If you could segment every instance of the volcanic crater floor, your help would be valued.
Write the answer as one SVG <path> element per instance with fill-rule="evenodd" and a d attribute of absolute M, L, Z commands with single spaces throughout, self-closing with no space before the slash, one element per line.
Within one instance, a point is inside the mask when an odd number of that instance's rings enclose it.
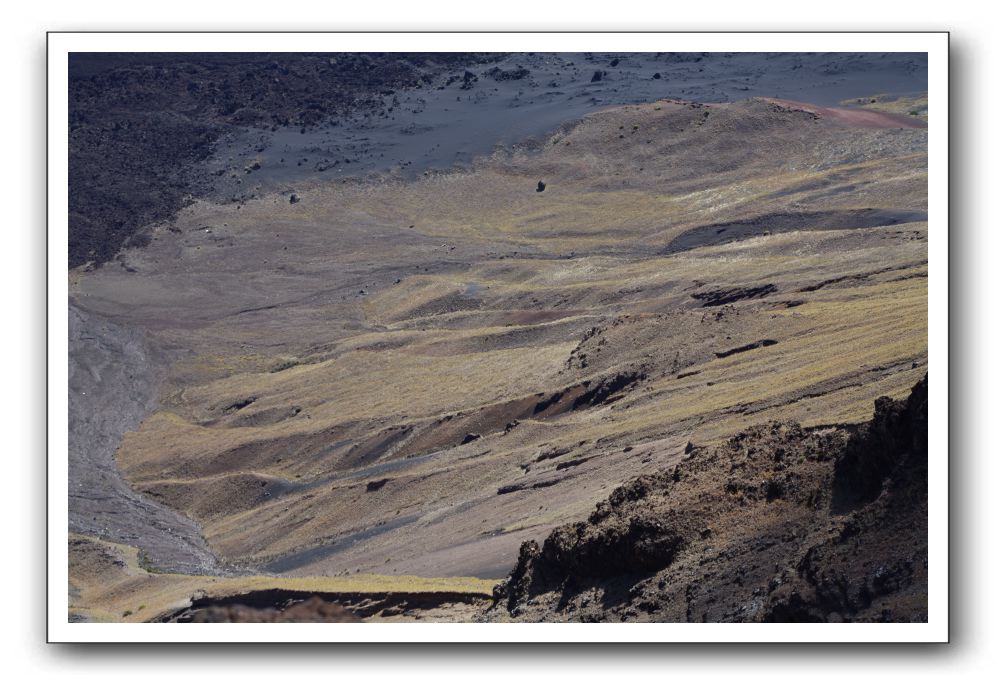
<path fill-rule="evenodd" d="M 388 176 L 312 181 L 241 203 L 193 202 L 171 223 L 150 228 L 148 246 L 128 249 L 100 268 L 71 270 L 68 291 L 75 312 L 123 327 L 121 341 L 141 345 L 155 398 L 114 453 L 115 466 L 137 501 L 167 508 L 186 529 L 179 538 L 196 569 L 170 569 L 164 549 L 93 528 L 70 535 L 71 613 L 84 620 L 152 620 L 191 607 L 192 597 L 230 598 L 275 589 L 321 595 L 364 615 L 358 594 L 408 594 L 388 615 L 449 621 L 477 616 L 491 588 L 517 566 L 522 541 L 542 541 L 562 524 L 580 521 L 633 476 L 675 470 L 691 448 L 717 448 L 742 431 L 777 421 L 804 429 L 846 429 L 872 419 L 879 396 L 903 401 L 927 371 L 927 128 L 874 109 L 855 117 L 785 101 L 750 100 L 710 105 L 673 100 L 611 108 L 588 115 L 527 148 L 508 147 L 452 171 L 429 171 L 414 180 Z M 698 610 L 689 620 L 714 619 Z M 385 619 L 383 607 L 365 617 Z M 443 593 L 431 603 L 419 594 Z"/>

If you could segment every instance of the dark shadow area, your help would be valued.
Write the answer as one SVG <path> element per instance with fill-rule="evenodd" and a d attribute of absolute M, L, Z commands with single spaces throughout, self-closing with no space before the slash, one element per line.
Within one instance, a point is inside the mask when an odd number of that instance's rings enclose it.
<path fill-rule="evenodd" d="M 712 224 L 693 228 L 676 237 L 661 251 L 664 255 L 682 252 L 701 247 L 714 246 L 761 236 L 793 231 L 859 229 L 895 225 L 910 222 L 927 221 L 927 213 L 922 211 L 866 208 L 868 209 L 767 214 L 751 219 Z"/>

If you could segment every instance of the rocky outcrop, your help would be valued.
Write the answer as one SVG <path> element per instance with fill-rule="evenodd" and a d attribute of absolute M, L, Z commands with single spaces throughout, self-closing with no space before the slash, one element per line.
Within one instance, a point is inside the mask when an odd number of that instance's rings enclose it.
<path fill-rule="evenodd" d="M 216 597 L 200 592 L 190 599 L 188 606 L 170 610 L 154 618 L 154 623 L 322 623 L 359 622 L 403 615 L 409 619 L 418 619 L 425 613 L 432 613 L 449 608 L 459 615 L 486 601 L 487 595 L 475 592 L 444 591 L 378 592 L 321 592 L 299 591 L 274 588 Z"/>
<path fill-rule="evenodd" d="M 489 77 L 497 81 L 504 81 L 521 80 L 530 74 L 530 70 L 519 66 L 506 70 L 500 68 L 496 66 L 484 73 Z"/>
<path fill-rule="evenodd" d="M 325 601 L 319 597 L 315 596 L 307 600 L 283 608 L 271 607 L 257 608 L 239 604 L 225 605 L 209 605 L 191 612 L 183 618 L 185 622 L 198 623 L 348 623 L 361 622 L 360 618 L 337 603 Z"/>
<path fill-rule="evenodd" d="M 875 401 L 875 418 L 866 426 L 858 429 L 836 463 L 833 484 L 833 503 L 836 510 L 847 511 L 875 499 L 881 492 L 886 482 L 900 468 L 920 472 L 926 470 L 927 445 L 927 382 L 926 377 L 913 388 L 909 399 L 904 403 L 883 397 Z M 923 475 L 923 482 L 925 487 L 927 477 Z"/>
<path fill-rule="evenodd" d="M 726 288 L 700 292 L 691 294 L 694 299 L 702 300 L 701 307 L 713 307 L 756 298 L 762 298 L 778 291 L 777 287 L 771 283 L 761 286 L 746 288 Z"/>
<path fill-rule="evenodd" d="M 641 476 L 614 491 L 585 521 L 556 528 L 543 543 L 524 542 L 512 574 L 495 588 L 494 606 L 481 616 L 481 620 L 662 621 L 924 621 L 927 617 L 926 445 L 927 383 L 924 377 L 906 401 L 876 400 L 874 419 L 853 429 L 805 430 L 795 424 L 770 423 L 749 428 L 713 449 L 688 446 L 684 460 L 674 469 Z"/>

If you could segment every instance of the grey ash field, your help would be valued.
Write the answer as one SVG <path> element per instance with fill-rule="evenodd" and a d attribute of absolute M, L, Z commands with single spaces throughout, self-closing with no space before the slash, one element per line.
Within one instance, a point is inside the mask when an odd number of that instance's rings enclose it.
<path fill-rule="evenodd" d="M 267 56 L 206 65 L 191 57 L 136 62 L 125 57 L 78 63 L 80 159 L 115 141 L 110 130 L 124 118 L 144 130 L 162 122 L 139 92 L 174 87 L 193 94 L 168 124 L 203 126 L 210 142 L 165 180 L 166 160 L 135 180 L 167 181 L 159 200 L 76 201 L 82 238 L 68 276 L 70 312 L 70 617 L 95 621 L 630 621 L 921 621 L 926 619 L 927 124 L 926 63 L 917 55 L 510 55 L 371 57 L 310 55 L 277 63 L 277 81 L 326 77 L 341 100 L 319 112 L 289 93 L 276 111 L 255 72 L 273 73 Z M 127 221 L 115 247 L 93 246 L 101 216 Z M 108 169 L 79 164 L 81 191 Z M 403 73 L 387 95 L 380 75 Z M 211 87 L 244 97 L 212 100 Z"/>

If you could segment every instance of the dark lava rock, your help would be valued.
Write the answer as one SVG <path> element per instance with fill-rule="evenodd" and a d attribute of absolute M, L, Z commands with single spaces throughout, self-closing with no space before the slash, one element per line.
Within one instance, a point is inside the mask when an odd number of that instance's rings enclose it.
<path fill-rule="evenodd" d="M 297 194 L 291 194 L 289 198 L 289 203 L 294 204 L 299 203 L 300 199 Z"/>
<path fill-rule="evenodd" d="M 602 80 L 604 73 L 600 70 L 596 70 L 593 74 L 590 82 L 593 83 L 599 82 Z"/>
<path fill-rule="evenodd" d="M 845 511 L 873 500 L 879 495 L 898 462 L 908 459 L 925 467 L 927 452 L 927 381 L 926 377 L 914 387 L 908 402 L 898 402 L 884 396 L 875 401 L 875 414 L 871 423 L 857 431 L 835 464 L 833 487 L 833 503 L 836 510 Z"/>
<path fill-rule="evenodd" d="M 778 344 L 778 340 L 768 339 L 763 339 L 749 344 L 736 347 L 725 351 L 715 352 L 715 356 L 718 358 L 726 358 L 733 355 L 752 350 L 764 347 L 771 346 Z"/>
<path fill-rule="evenodd" d="M 503 70 L 497 66 L 484 73 L 489 77 L 497 81 L 504 81 L 519 80 L 524 78 L 530 74 L 530 70 L 524 68 L 520 66 L 509 70 Z"/>
<path fill-rule="evenodd" d="M 477 440 L 481 437 L 479 434 L 470 433 L 465 436 L 465 438 L 461 441 L 461 445 L 467 444 Z"/>
<path fill-rule="evenodd" d="M 478 80 L 477 75 L 468 70 L 463 73 L 463 81 L 461 85 L 460 89 L 465 90 L 471 89 Z"/>
<path fill-rule="evenodd" d="M 71 53 L 69 60 L 69 268 L 92 262 L 99 265 L 113 258 L 135 232 L 155 223 L 170 221 L 190 200 L 211 195 L 215 184 L 207 167 L 215 142 L 234 127 L 270 129 L 288 126 L 312 127 L 360 111 L 378 111 L 387 107 L 382 92 L 417 88 L 436 72 L 494 60 L 488 55 L 460 53 L 347 53 L 334 55 L 307 53 Z"/>
<path fill-rule="evenodd" d="M 541 192 L 545 191 L 546 187 L 546 185 L 543 181 L 539 181 L 536 188 L 536 192 Z"/>
<path fill-rule="evenodd" d="M 305 601 L 292 603 L 285 607 L 255 607 L 239 604 L 221 604 L 199 607 L 188 612 L 178 621 L 194 623 L 324 623 L 361 622 L 359 617 L 339 604 L 315 596 Z"/>
<path fill-rule="evenodd" d="M 601 381 L 595 386 L 580 394 L 572 403 L 572 409 L 576 410 L 586 407 L 591 407 L 610 402 L 624 389 L 632 384 L 645 378 L 645 374 L 638 372 L 622 372 Z"/>
<path fill-rule="evenodd" d="M 256 401 L 256 397 L 249 397 L 233 402 L 225 406 L 222 411 L 224 413 L 229 413 L 238 411 L 250 405 Z"/>
<path fill-rule="evenodd" d="M 653 74 L 652 79 L 657 80 L 661 79 L 661 74 L 658 72 L 657 72 Z"/>
<path fill-rule="evenodd" d="M 615 67 L 619 65 L 620 61 L 620 59 L 616 58 L 610 62 L 610 67 Z"/>
<path fill-rule="evenodd" d="M 702 307 L 714 307 L 755 298 L 762 298 L 773 293 L 777 292 L 778 288 L 772 284 L 767 284 L 762 286 L 745 288 L 732 288 L 711 290 L 693 293 L 692 297 L 699 300 L 703 300 Z"/>
<path fill-rule="evenodd" d="M 386 478 L 368 482 L 366 486 L 366 492 L 374 492 L 379 490 L 383 487 L 388 483 L 390 479 Z"/>

